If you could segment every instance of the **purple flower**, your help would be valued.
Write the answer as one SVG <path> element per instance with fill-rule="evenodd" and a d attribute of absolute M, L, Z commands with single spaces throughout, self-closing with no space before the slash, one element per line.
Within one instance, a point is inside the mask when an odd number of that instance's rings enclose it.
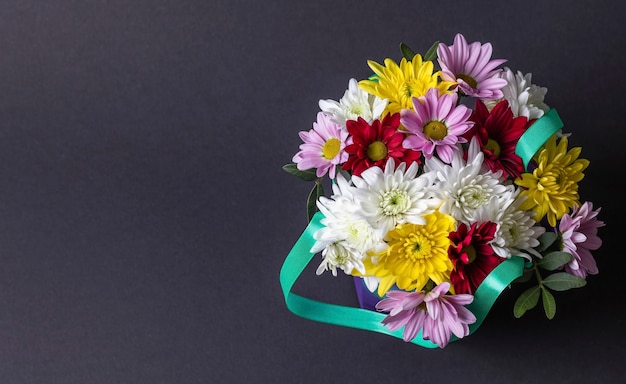
<path fill-rule="evenodd" d="M 409 133 L 403 143 L 406 148 L 422 151 L 426 159 L 430 159 L 436 150 L 439 157 L 446 163 L 451 163 L 454 151 L 458 151 L 457 143 L 464 143 L 468 141 L 462 136 L 475 124 L 469 120 L 472 111 L 464 105 L 457 105 L 457 94 L 447 94 L 439 95 L 439 90 L 431 87 L 425 96 L 419 98 L 413 98 L 414 111 L 404 109 L 401 113 L 401 123 Z"/>
<path fill-rule="evenodd" d="M 564 266 L 567 272 L 585 279 L 588 274 L 597 274 L 598 270 L 596 263 L 590 251 L 598 249 L 602 243 L 601 239 L 597 236 L 598 228 L 604 226 L 604 222 L 597 220 L 596 216 L 600 213 L 600 208 L 594 211 L 592 203 L 586 202 L 579 207 L 575 207 L 571 215 L 565 214 L 562 218 L 559 224 L 559 231 L 561 232 L 563 251 L 570 252 L 573 256 L 573 260 Z"/>
<path fill-rule="evenodd" d="M 375 306 L 378 311 L 389 312 L 388 316 L 384 318 L 382 322 L 389 330 L 393 331 L 405 327 L 403 334 L 403 340 L 407 342 L 413 339 L 417 334 L 423 325 L 425 314 L 421 306 L 424 300 L 425 295 L 424 291 L 413 292 L 409 292 L 397 290 L 389 290 L 386 295 L 388 297 L 380 301 Z"/>
<path fill-rule="evenodd" d="M 441 43 L 438 47 L 438 60 L 442 70 L 442 78 L 447 81 L 453 81 L 457 82 L 459 88 L 465 95 L 480 98 L 482 100 L 495 100 L 504 97 L 501 89 L 507 85 L 507 81 L 498 76 L 500 71 L 494 69 L 506 61 L 501 59 L 497 60 L 491 60 L 492 51 L 492 47 L 490 43 L 482 44 L 478 41 L 469 45 L 463 35 L 456 34 L 453 45 L 449 46 Z"/>
<path fill-rule="evenodd" d="M 328 173 L 330 178 L 335 178 L 336 166 L 344 163 L 348 158 L 345 148 L 349 140 L 347 131 L 343 130 L 337 123 L 333 121 L 332 116 L 319 112 L 317 116 L 317 122 L 313 123 L 313 128 L 308 131 L 302 131 L 298 134 L 304 143 L 300 145 L 300 151 L 293 156 L 293 162 L 297 164 L 297 168 L 302 171 L 315 168 L 317 177 L 321 177 Z"/>
<path fill-rule="evenodd" d="M 443 282 L 427 293 L 423 291 L 415 292 L 410 292 L 395 290 L 389 291 L 386 298 L 380 301 L 376 306 L 377 310 L 390 313 L 382 322 L 389 330 L 394 331 L 404 326 L 403 340 L 409 342 L 422 330 L 422 337 L 426 340 L 430 340 L 441 348 L 445 347 L 453 334 L 462 339 L 469 334 L 469 324 L 476 322 L 476 317 L 464 306 L 473 302 L 473 296 L 468 294 L 446 295 L 450 287 L 450 283 Z"/>

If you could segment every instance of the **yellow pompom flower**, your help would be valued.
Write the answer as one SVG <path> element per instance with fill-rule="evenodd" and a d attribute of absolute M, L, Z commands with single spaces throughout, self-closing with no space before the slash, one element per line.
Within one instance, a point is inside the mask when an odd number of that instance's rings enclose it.
<path fill-rule="evenodd" d="M 421 290 L 430 279 L 437 285 L 445 281 L 449 281 L 449 276 L 453 266 L 448 256 L 448 249 L 450 245 L 449 235 L 455 228 L 455 221 L 453 217 L 436 211 L 431 214 L 425 215 L 426 224 L 422 225 L 407 223 L 398 226 L 387 233 L 386 240 L 388 247 L 385 251 L 376 254 L 364 261 L 367 276 L 374 276 L 381 279 L 378 288 L 378 295 L 382 297 L 394 284 L 406 291 Z"/>
<path fill-rule="evenodd" d="M 550 225 L 556 227 L 556 221 L 560 219 L 574 207 L 579 205 L 578 182 L 582 180 L 584 176 L 583 171 L 590 165 L 588 160 L 578 158 L 582 150 L 579 146 L 567 151 L 568 142 L 567 137 L 562 137 L 557 146 L 556 136 L 552 136 L 546 143 L 537 158 L 537 168 L 531 173 L 524 173 L 515 180 L 516 184 L 524 188 L 520 194 L 520 198 L 526 197 L 518 209 L 525 210 L 532 210 L 536 213 L 534 221 L 539 221 L 546 215 Z"/>
<path fill-rule="evenodd" d="M 449 88 L 457 83 L 449 81 L 440 81 L 441 71 L 434 72 L 434 66 L 432 61 L 423 61 L 421 55 L 417 54 L 410 62 L 403 57 L 399 65 L 393 60 L 388 58 L 384 60 L 384 66 L 374 61 L 368 60 L 368 65 L 376 75 L 373 79 L 359 81 L 360 88 L 373 95 L 389 101 L 386 111 L 391 114 L 399 112 L 403 109 L 413 110 L 412 98 L 424 96 L 430 88 L 439 88 L 440 94 L 449 93 Z"/>

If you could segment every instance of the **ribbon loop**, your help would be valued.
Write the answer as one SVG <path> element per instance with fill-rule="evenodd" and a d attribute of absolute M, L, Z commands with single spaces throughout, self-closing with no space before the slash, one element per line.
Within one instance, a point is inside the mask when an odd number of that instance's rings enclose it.
<path fill-rule="evenodd" d="M 287 308 L 293 313 L 304 318 L 320 322 L 366 330 L 385 334 L 402 339 L 402 330 L 390 331 L 381 323 L 386 315 L 375 311 L 320 302 L 300 296 L 291 292 L 293 285 L 315 254 L 309 252 L 315 241 L 313 236 L 316 231 L 322 227 L 321 220 L 324 216 L 318 211 L 285 259 L 280 272 L 280 282 Z M 473 303 L 468 306 L 469 310 L 473 312 L 477 319 L 475 323 L 470 325 L 470 335 L 478 328 L 488 313 L 493 304 L 504 288 L 522 274 L 524 264 L 522 258 L 515 256 L 504 261 L 491 272 L 475 292 Z M 437 348 L 436 344 L 422 338 L 422 331 L 410 342 L 426 348 Z M 450 341 L 458 340 L 454 335 Z"/>

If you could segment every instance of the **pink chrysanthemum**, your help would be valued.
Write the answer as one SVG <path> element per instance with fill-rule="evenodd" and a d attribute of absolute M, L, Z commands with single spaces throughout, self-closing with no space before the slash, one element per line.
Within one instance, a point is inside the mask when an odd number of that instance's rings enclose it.
<path fill-rule="evenodd" d="M 331 179 L 335 177 L 336 169 L 336 165 L 342 164 L 348 159 L 348 155 L 345 151 L 346 144 L 349 134 L 333 121 L 332 117 L 321 112 L 317 114 L 317 122 L 313 124 L 312 130 L 308 131 L 302 131 L 298 134 L 305 143 L 300 145 L 300 151 L 293 157 L 293 161 L 297 164 L 298 169 L 302 171 L 315 168 L 317 177 L 321 177 L 328 173 Z"/>
<path fill-rule="evenodd" d="M 403 328 L 403 340 L 410 341 L 422 330 L 422 337 L 426 340 L 430 340 L 441 348 L 445 347 L 454 333 L 459 339 L 469 335 L 469 325 L 476 321 L 475 315 L 464 306 L 473 302 L 473 296 L 468 294 L 446 295 L 450 288 L 450 283 L 443 282 L 427 293 L 423 291 L 413 292 L 394 290 L 387 292 L 387 297 L 375 305 L 377 310 L 390 313 L 381 322 L 392 331 Z"/>
<path fill-rule="evenodd" d="M 468 142 L 462 135 L 473 126 L 473 122 L 468 120 L 472 111 L 463 105 L 457 105 L 457 94 L 447 94 L 439 95 L 439 91 L 435 88 L 431 88 L 424 97 L 413 99 L 414 111 L 404 109 L 401 113 L 401 123 L 409 133 L 404 142 L 405 147 L 421 151 L 426 159 L 430 159 L 436 150 L 437 154 L 441 160 L 447 163 L 451 163 L 454 151 L 459 151 L 457 144 Z"/>
<path fill-rule="evenodd" d="M 502 88 L 507 85 L 507 81 L 497 76 L 499 72 L 496 68 L 507 60 L 500 59 L 491 61 L 492 47 L 490 43 L 482 44 L 478 41 L 469 45 L 463 35 L 456 34 L 453 45 L 447 46 L 443 43 L 438 46 L 438 61 L 442 69 L 442 78 L 447 81 L 456 81 L 461 92 L 466 95 L 479 98 L 483 100 L 493 100 L 503 98 Z"/>
<path fill-rule="evenodd" d="M 588 274 L 598 274 L 598 269 L 595 260 L 590 251 L 599 249 L 602 243 L 601 239 L 597 236 L 598 228 L 604 226 L 604 222 L 597 220 L 597 216 L 600 212 L 600 208 L 594 211 L 592 203 L 586 202 L 579 207 L 575 207 L 571 215 L 565 214 L 562 218 L 559 224 L 559 231 L 561 232 L 563 251 L 570 252 L 573 256 L 573 260 L 564 267 L 567 272 L 585 279 Z"/>

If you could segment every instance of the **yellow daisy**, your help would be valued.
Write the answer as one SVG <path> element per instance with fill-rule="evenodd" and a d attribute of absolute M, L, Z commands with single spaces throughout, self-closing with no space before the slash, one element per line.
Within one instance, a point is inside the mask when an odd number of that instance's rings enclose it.
<path fill-rule="evenodd" d="M 403 58 L 399 65 L 391 59 L 388 58 L 384 60 L 385 66 L 370 60 L 368 62 L 369 67 L 373 70 L 376 76 L 371 79 L 359 81 L 359 86 L 367 92 L 389 101 L 386 111 L 391 114 L 399 112 L 403 109 L 413 109 L 412 98 L 424 96 L 430 88 L 438 88 L 441 94 L 446 93 L 451 93 L 447 90 L 457 83 L 449 81 L 440 81 L 441 71 L 434 72 L 434 66 L 432 61 L 422 61 L 421 55 L 417 54 L 410 62 Z"/>
<path fill-rule="evenodd" d="M 567 137 L 562 137 L 557 146 L 556 136 L 552 136 L 544 146 L 537 157 L 538 167 L 531 173 L 523 173 L 520 178 L 515 179 L 515 183 L 524 188 L 519 196 L 527 199 L 518 207 L 522 210 L 532 210 L 536 213 L 534 221 L 539 221 L 546 215 L 550 225 L 555 227 L 557 221 L 572 208 L 579 205 L 578 182 L 582 180 L 584 176 L 583 172 L 590 163 L 587 159 L 578 159 L 582 149 L 578 146 L 567 151 L 568 142 Z"/>
<path fill-rule="evenodd" d="M 449 234 L 455 227 L 455 221 L 453 217 L 436 211 L 434 213 L 425 215 L 426 224 L 420 225 L 409 223 L 397 226 L 387 234 L 386 240 L 388 248 L 384 251 L 374 255 L 364 261 L 367 276 L 374 276 L 381 279 L 378 288 L 378 293 L 381 297 L 395 284 L 401 289 L 409 291 L 414 290 L 421 290 L 426 284 L 431 279 L 436 285 L 448 280 L 453 267 L 448 255 L 448 249 L 450 245 Z"/>

